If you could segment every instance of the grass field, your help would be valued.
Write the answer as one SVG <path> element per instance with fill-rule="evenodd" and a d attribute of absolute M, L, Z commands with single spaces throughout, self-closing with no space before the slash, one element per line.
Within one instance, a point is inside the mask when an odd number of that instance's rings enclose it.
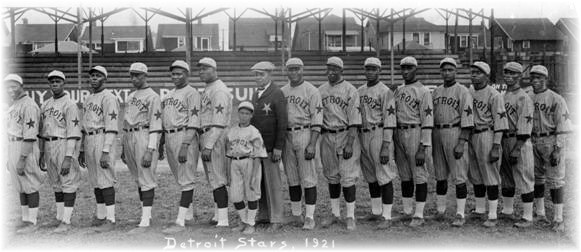
<path fill-rule="evenodd" d="M 90 187 L 84 171 L 82 185 L 77 195 L 76 207 L 72 219 L 74 230 L 64 235 L 51 234 L 52 229 L 42 225 L 37 232 L 27 235 L 15 235 L 14 228 L 20 217 L 17 194 L 11 189 L 2 191 L 9 215 L 4 227 L 7 231 L 7 248 L 14 249 L 28 248 L 59 249 L 63 248 L 102 249 L 124 249 L 135 248 L 162 249 L 168 246 L 168 240 L 177 242 L 175 249 L 179 249 L 182 242 L 186 249 L 206 248 L 205 246 L 215 249 L 224 247 L 229 249 L 266 247 L 288 249 L 321 248 L 325 247 L 348 248 L 362 246 L 397 248 L 420 248 L 459 247 L 481 245 L 497 247 L 540 248 L 545 247 L 554 249 L 575 247 L 572 235 L 576 230 L 572 222 L 563 234 L 554 233 L 548 228 L 537 225 L 527 230 L 520 230 L 512 227 L 512 223 L 500 221 L 497 228 L 489 229 L 479 226 L 480 222 L 468 221 L 463 228 L 455 228 L 450 225 L 455 210 L 454 187 L 450 187 L 447 213 L 450 221 L 444 222 L 427 221 L 424 227 L 414 230 L 401 223 L 397 223 L 388 231 L 376 231 L 374 223 L 358 221 L 356 231 L 348 232 L 344 226 L 336 224 L 327 229 L 319 227 L 311 231 L 303 231 L 300 227 L 286 226 L 277 233 L 266 233 L 265 227 L 259 225 L 254 235 L 248 236 L 228 231 L 218 233 L 205 222 L 213 215 L 211 192 L 203 174 L 199 171 L 196 178 L 198 183 L 195 192 L 195 220 L 187 223 L 189 231 L 172 236 L 167 236 L 161 233 L 164 225 L 173 222 L 177 213 L 178 189 L 165 161 L 160 162 L 158 173 L 158 184 L 154 205 L 152 228 L 146 233 L 134 236 L 128 235 L 127 231 L 133 228 L 141 213 L 135 183 L 122 163 L 118 160 L 117 165 L 118 175 L 116 207 L 117 229 L 108 233 L 93 233 L 89 227 L 95 211 L 93 191 Z M 56 211 L 53 193 L 45 182 L 41 191 L 41 205 L 39 213 L 39 224 L 54 219 Z M 319 170 L 318 200 L 316 218 L 330 214 L 328 192 L 325 180 Z M 356 216 L 362 216 L 370 211 L 369 195 L 366 183 L 360 180 L 357 186 Z M 426 216 L 435 213 L 435 183 L 430 181 L 428 199 L 426 206 Z M 394 217 L 402 211 L 401 193 L 398 180 L 394 183 L 396 191 L 393 212 Z M 577 198 L 569 185 L 566 195 L 566 202 L 576 202 Z M 230 224 L 236 224 L 239 218 L 230 204 Z M 573 205 L 565 205 L 565 219 L 572 219 Z M 291 215 L 287 188 L 285 183 L 286 216 Z M 466 207 L 467 211 L 474 208 L 473 195 L 471 191 Z M 547 200 L 547 216 L 553 216 L 552 204 Z M 568 161 L 568 177 L 573 178 L 572 162 Z M 515 212 L 520 213 L 522 209 L 517 207 Z M 567 184 L 572 185 L 572 179 Z"/>

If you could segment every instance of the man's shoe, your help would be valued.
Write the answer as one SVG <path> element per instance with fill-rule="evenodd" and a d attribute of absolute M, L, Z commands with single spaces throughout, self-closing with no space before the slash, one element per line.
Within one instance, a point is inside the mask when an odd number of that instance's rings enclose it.
<path fill-rule="evenodd" d="M 321 221 L 321 226 L 325 228 L 326 228 L 336 223 L 340 223 L 341 221 L 338 216 L 332 215 L 325 218 Z"/>
<path fill-rule="evenodd" d="M 347 218 L 346 219 L 346 224 L 347 230 L 348 230 L 352 231 L 356 229 L 356 223 L 354 218 L 349 217 Z"/>
<path fill-rule="evenodd" d="M 96 217 L 94 217 L 91 223 L 91 227 L 96 227 L 100 226 L 104 224 L 106 220 L 106 218 L 102 219 L 100 219 Z"/>
<path fill-rule="evenodd" d="M 29 223 L 24 226 L 16 230 L 16 233 L 19 234 L 28 234 L 34 232 L 38 230 L 39 226 L 30 222 L 25 222 L 27 223 Z"/>
<path fill-rule="evenodd" d="M 60 234 L 65 233 L 71 230 L 73 225 L 62 222 L 61 222 L 58 227 L 53 230 L 53 233 Z"/>
<path fill-rule="evenodd" d="M 537 215 L 537 216 L 533 218 L 533 221 L 538 223 L 544 226 L 550 225 L 551 223 L 547 218 L 545 215 Z"/>
<path fill-rule="evenodd" d="M 107 219 L 104 224 L 103 224 L 95 229 L 95 231 L 99 233 L 112 231 L 113 230 L 115 229 L 115 223 L 110 220 Z"/>
<path fill-rule="evenodd" d="M 242 233 L 247 235 L 252 234 L 255 232 L 255 228 L 254 226 L 246 225 L 246 226 L 242 232 Z"/>
<path fill-rule="evenodd" d="M 370 222 L 378 221 L 382 220 L 382 215 L 377 215 L 370 213 L 372 214 L 368 214 L 359 220 Z"/>
<path fill-rule="evenodd" d="M 564 221 L 560 221 L 560 222 L 555 221 L 553 224 L 552 228 L 551 229 L 556 232 L 564 232 L 565 230 L 565 228 Z"/>
<path fill-rule="evenodd" d="M 171 225 L 163 230 L 162 229 L 162 233 L 167 234 L 173 234 L 185 231 L 187 227 L 179 225 L 175 223 Z"/>
<path fill-rule="evenodd" d="M 415 228 L 415 227 L 419 227 L 423 225 L 424 223 L 424 218 L 417 217 L 413 217 L 411 222 L 410 222 L 409 226 Z"/>
<path fill-rule="evenodd" d="M 381 230 L 388 229 L 390 228 L 392 224 L 392 220 L 390 220 L 384 219 L 377 227 L 377 229 L 383 229 Z"/>
<path fill-rule="evenodd" d="M 486 218 L 486 214 L 485 212 L 483 213 L 476 212 L 476 210 L 472 210 L 469 215 L 469 219 L 472 220 L 485 220 Z"/>
<path fill-rule="evenodd" d="M 513 213 L 509 214 L 503 213 L 502 212 L 498 214 L 498 219 L 510 221 L 515 221 L 516 219 Z"/>
<path fill-rule="evenodd" d="M 490 228 L 496 227 L 498 220 L 496 219 L 487 219 L 483 224 L 483 226 Z"/>
<path fill-rule="evenodd" d="M 533 222 L 525 219 L 521 219 L 520 221 L 515 223 L 514 226 L 518 228 L 528 228 L 532 226 L 533 224 Z"/>
<path fill-rule="evenodd" d="M 280 223 L 271 223 L 269 227 L 267 229 L 268 232 L 274 232 L 279 231 L 282 227 L 283 225 Z"/>
<path fill-rule="evenodd" d="M 231 230 L 234 232 L 241 232 L 245 229 L 248 224 L 244 223 L 245 222 L 240 222 L 238 226 L 237 224 L 237 226 L 232 228 Z"/>
<path fill-rule="evenodd" d="M 127 234 L 132 235 L 140 234 L 144 233 L 149 230 L 149 226 L 139 226 L 135 228 L 134 228 L 127 233 Z"/>
<path fill-rule="evenodd" d="M 465 218 L 460 214 L 456 214 L 454 221 L 452 222 L 452 226 L 459 227 L 463 226 L 465 222 Z"/>
<path fill-rule="evenodd" d="M 429 217 L 428 218 L 428 219 L 440 222 L 446 221 L 447 219 L 447 218 L 444 211 L 444 213 L 437 212 L 439 213 L 436 213 L 436 214 Z"/>
<path fill-rule="evenodd" d="M 303 229 L 310 230 L 314 229 L 315 225 L 315 222 L 313 218 L 307 217 L 304 222 Z"/>
<path fill-rule="evenodd" d="M 288 222 L 290 224 L 296 225 L 298 226 L 304 223 L 305 221 L 304 217 L 302 215 L 298 215 L 298 216 L 293 215 L 289 217 Z"/>

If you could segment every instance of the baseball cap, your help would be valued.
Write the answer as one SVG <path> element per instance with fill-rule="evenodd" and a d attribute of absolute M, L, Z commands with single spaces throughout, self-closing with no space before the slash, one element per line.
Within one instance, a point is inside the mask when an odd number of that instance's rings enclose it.
<path fill-rule="evenodd" d="M 13 81 L 18 83 L 22 85 L 23 84 L 23 80 L 22 79 L 19 75 L 15 74 L 9 74 L 4 78 L 4 82 Z"/>
<path fill-rule="evenodd" d="M 470 66 L 478 68 L 481 71 L 487 75 L 491 74 L 490 73 L 490 68 L 488 64 L 484 62 L 480 61 L 476 61 Z"/>
<path fill-rule="evenodd" d="M 217 65 L 215 60 L 211 58 L 207 57 L 203 57 L 205 58 L 200 59 L 197 64 L 198 66 L 202 65 L 209 66 L 215 69 L 217 69 Z"/>
<path fill-rule="evenodd" d="M 268 61 L 262 61 L 255 64 L 251 67 L 251 71 L 262 71 L 260 72 L 267 71 L 273 71 L 275 68 L 274 64 Z"/>
<path fill-rule="evenodd" d="M 413 57 L 412 56 L 408 56 L 404 58 L 400 61 L 400 66 L 409 65 L 414 66 L 418 66 L 417 60 Z"/>
<path fill-rule="evenodd" d="M 381 68 L 381 63 L 380 59 L 379 59 L 375 57 L 370 57 L 366 59 L 364 63 L 364 66 L 375 66 Z"/>
<path fill-rule="evenodd" d="M 50 72 L 47 77 L 49 79 L 53 77 L 58 77 L 62 79 L 63 80 L 67 79 L 66 78 L 63 72 L 56 70 L 54 70 Z"/>
<path fill-rule="evenodd" d="M 531 68 L 530 73 L 535 73 L 543 75 L 547 77 L 548 77 L 548 71 L 546 67 L 541 65 L 536 65 Z"/>
<path fill-rule="evenodd" d="M 241 102 L 238 106 L 238 110 L 242 109 L 243 108 L 250 109 L 248 110 L 254 111 L 254 107 L 253 107 L 252 103 L 251 103 L 248 101 L 245 101 Z"/>
<path fill-rule="evenodd" d="M 334 56 L 329 58 L 328 59 L 326 65 L 331 65 L 339 67 L 342 69 L 343 69 L 344 65 L 342 59 L 338 57 Z"/>
<path fill-rule="evenodd" d="M 509 62 L 504 65 L 503 70 L 509 70 L 515 72 L 521 73 L 523 72 L 523 68 L 522 65 L 516 62 Z"/>
<path fill-rule="evenodd" d="M 292 58 L 288 59 L 285 65 L 286 67 L 293 66 L 304 66 L 303 61 L 299 58 Z"/>
<path fill-rule="evenodd" d="M 96 66 L 92 67 L 89 71 L 89 73 L 90 73 L 94 71 L 96 71 L 102 73 L 106 78 L 108 75 L 107 70 L 102 66 Z"/>
<path fill-rule="evenodd" d="M 443 59 L 442 59 L 439 64 L 440 68 L 445 64 L 450 64 L 454 66 L 456 68 L 457 68 L 457 64 L 455 60 L 453 58 L 447 57 Z"/>
<path fill-rule="evenodd" d="M 172 70 L 176 67 L 184 69 L 189 72 L 190 72 L 189 64 L 182 60 L 177 60 L 173 62 L 169 69 Z"/>
<path fill-rule="evenodd" d="M 147 73 L 148 71 L 148 70 L 147 66 L 143 63 L 139 62 L 134 62 L 136 63 L 131 64 L 129 72 L 142 73 Z"/>

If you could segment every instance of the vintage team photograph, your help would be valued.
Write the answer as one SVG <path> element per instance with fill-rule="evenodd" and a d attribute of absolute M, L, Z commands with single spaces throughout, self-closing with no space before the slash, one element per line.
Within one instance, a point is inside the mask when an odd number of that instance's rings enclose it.
<path fill-rule="evenodd" d="M 249 1 L 169 2 L 42 2 L 10 1 L 2 4 L 1 130 L 2 196 L 0 248 L 11 250 L 127 250 L 303 250 L 368 249 L 395 250 L 430 249 L 511 249 L 579 250 L 579 191 L 576 141 L 579 122 L 579 4 L 571 0 L 463 2 L 330 1 L 316 2 Z"/>

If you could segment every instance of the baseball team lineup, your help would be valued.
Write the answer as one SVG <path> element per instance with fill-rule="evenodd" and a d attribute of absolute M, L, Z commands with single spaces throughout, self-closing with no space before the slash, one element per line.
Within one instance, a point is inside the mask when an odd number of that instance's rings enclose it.
<path fill-rule="evenodd" d="M 490 65 L 479 60 L 469 65 L 471 86 L 460 84 L 456 79 L 456 70 L 463 66 L 454 59 L 446 57 L 439 62 L 442 83 L 432 91 L 416 78 L 419 61 L 410 55 L 399 62 L 403 83 L 393 89 L 381 81 L 382 61 L 378 58 L 370 57 L 361 62 L 365 83 L 357 88 L 343 77 L 344 63 L 340 57 L 332 56 L 325 61 L 327 81 L 318 87 L 303 78 L 304 62 L 299 58 L 289 58 L 282 67 L 288 79 L 287 84 L 273 82 L 276 65 L 267 61 L 258 62 L 250 68 L 257 86 L 251 98 L 234 106 L 231 91 L 219 77 L 219 62 L 204 56 L 195 65 L 205 89 L 200 92 L 189 83 L 188 78 L 196 73 L 186 61 L 176 60 L 168 68 L 174 87 L 163 98 L 148 85 L 148 66 L 138 61 L 130 65 L 128 75 L 135 89 L 126 97 L 123 112 L 117 96 L 105 87 L 108 73 L 104 66 L 93 66 L 88 72 L 89 94 L 79 107 L 65 91 L 66 75 L 58 70 L 49 71 L 47 78 L 52 97 L 38 105 L 25 91 L 26 81 L 16 74 L 8 74 L 4 79 L 5 90 L 11 100 L 7 115 L 7 141 L 13 151 L 8 152 L 7 163 L 11 185 L 20 196 L 21 218 L 16 234 L 36 233 L 44 224 L 57 234 L 71 233 L 77 228 L 71 222 L 82 177 L 86 175 L 94 194 L 95 208 L 90 228 L 99 233 L 118 230 L 116 223 L 116 186 L 130 186 L 141 203 L 140 221 L 127 233 L 138 234 L 151 230 L 155 202 L 157 183 L 158 161 L 166 159 L 180 193 L 175 221 L 164 225 L 162 232 L 169 235 L 188 231 L 186 221 L 194 218 L 193 210 L 198 204 L 194 191 L 200 183 L 195 177 L 200 158 L 206 186 L 211 187 L 214 206 L 212 219 L 195 221 L 209 223 L 214 230 L 246 234 L 278 232 L 287 224 L 309 230 L 337 225 L 349 231 L 357 230 L 357 221 L 371 222 L 377 230 L 389 230 L 396 222 L 419 230 L 431 220 L 460 228 L 471 218 L 486 228 L 495 228 L 500 221 L 519 229 L 527 229 L 537 224 L 548 230 L 564 233 L 565 148 L 572 129 L 570 116 L 565 99 L 547 87 L 550 78 L 548 69 L 541 64 L 530 67 L 530 88 L 521 88 L 525 68 L 517 62 L 508 62 L 503 67 L 503 79 L 508 89 L 501 94 L 490 80 Z M 41 226 L 39 218 L 40 189 L 46 181 L 54 193 L 56 215 Z M 355 218 L 357 181 L 367 182 L 371 205 L 364 218 Z M 118 185 L 115 164 L 119 155 L 136 185 Z M 317 190 L 328 190 L 331 210 L 317 215 Z M 455 212 L 452 220 L 447 216 L 449 183 L 455 187 Z M 434 197 L 437 212 L 433 215 L 424 216 L 427 198 Z M 547 216 L 545 209 L 545 193 L 548 189 L 554 216 Z M 288 186 L 290 217 L 284 214 L 289 205 L 283 198 L 283 178 Z M 469 190 L 473 190 L 475 209 L 466 209 Z M 399 195 L 403 211 L 392 216 L 392 209 Z M 235 224 L 229 216 L 230 203 L 239 217 Z M 428 183 L 435 183 L 435 195 L 429 195 Z M 518 214 L 515 205 L 517 192 L 521 198 Z M 316 156 L 320 156 L 323 171 L 319 171 Z M 118 136 L 121 140 L 121 153 L 115 145 Z M 401 187 L 401 195 L 394 194 L 396 185 Z M 238 123 L 231 123 L 233 113 L 237 115 Z M 266 230 L 257 229 L 257 224 L 266 224 Z M 319 182 L 319 173 L 323 175 L 326 185 Z M 76 215 L 93 215 L 77 211 Z"/>

